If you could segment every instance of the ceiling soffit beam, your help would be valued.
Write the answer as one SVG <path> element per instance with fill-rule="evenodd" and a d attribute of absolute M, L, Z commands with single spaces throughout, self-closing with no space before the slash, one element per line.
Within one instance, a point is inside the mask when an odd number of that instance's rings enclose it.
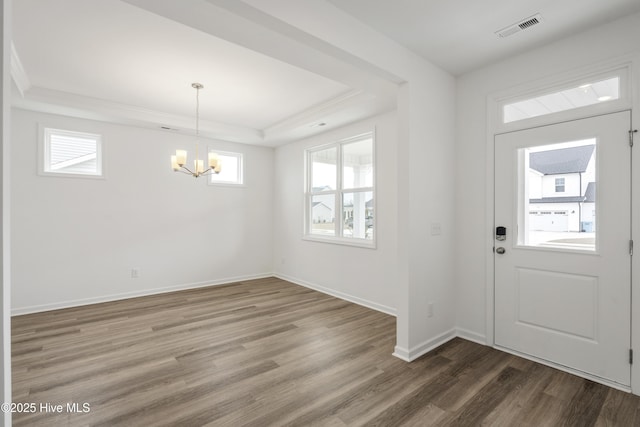
<path fill-rule="evenodd" d="M 354 17 L 326 0 L 206 0 L 244 16 L 257 21 L 259 16 L 265 16 L 262 20 L 264 25 L 276 30 L 292 32 L 298 38 L 317 49 L 331 54 L 383 78 L 398 84 L 422 79 L 424 74 L 449 75 L 445 71 Z"/>
<path fill-rule="evenodd" d="M 385 98 L 395 101 L 398 83 L 402 80 L 356 57 L 263 12 L 241 1 L 184 0 L 179 2 L 151 0 L 122 0 L 127 3 L 225 40 L 349 86 Z"/>
<path fill-rule="evenodd" d="M 285 35 L 304 44 L 308 47 L 350 64 L 359 70 L 380 78 L 386 82 L 392 82 L 397 85 L 405 81 L 396 75 L 341 48 L 336 44 L 332 44 L 327 41 L 297 27 L 283 19 L 270 14 L 260 8 L 266 5 L 264 0 L 253 1 L 239 0 L 205 0 L 210 3 L 232 12 L 277 33 Z M 335 22 L 316 19 L 326 28 L 328 22 L 335 24 Z M 378 44 L 370 44 L 371 39 L 364 42 L 377 50 Z M 304 9 L 310 6 L 310 2 L 304 2 Z M 287 3 L 285 7 L 290 8 L 292 3 Z M 314 15 L 310 12 L 309 16 L 314 20 Z M 333 31 L 335 26 L 330 25 Z M 338 40 L 343 43 L 344 39 Z"/>

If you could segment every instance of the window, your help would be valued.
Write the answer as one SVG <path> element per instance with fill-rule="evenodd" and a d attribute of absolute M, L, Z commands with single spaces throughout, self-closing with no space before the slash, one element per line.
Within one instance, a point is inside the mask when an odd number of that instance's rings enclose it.
<path fill-rule="evenodd" d="M 518 196 L 519 200 L 517 234 L 518 245 L 541 248 L 568 249 L 590 251 L 596 251 L 596 223 L 594 215 L 596 209 L 597 159 L 596 138 L 575 141 L 557 142 L 546 145 L 533 145 L 518 149 Z"/>
<path fill-rule="evenodd" d="M 223 152 L 211 149 L 208 151 L 217 153 L 219 161 L 221 165 L 221 169 L 219 174 L 211 174 L 209 183 L 216 185 L 220 184 L 233 185 L 243 185 L 243 153 Z"/>
<path fill-rule="evenodd" d="M 518 101 L 504 104 L 502 108 L 502 122 L 507 123 L 584 107 L 621 99 L 621 76 L 610 76 L 605 78 L 595 78 L 580 84 L 574 83 L 574 86 Z"/>
<path fill-rule="evenodd" d="M 306 202 L 305 217 L 305 238 L 373 247 L 374 243 L 375 217 L 374 192 L 374 142 L 373 133 L 368 133 L 327 145 L 306 150 L 306 170 L 307 176 L 305 196 Z"/>
<path fill-rule="evenodd" d="M 42 154 L 42 162 L 41 172 L 45 175 L 55 175 L 89 177 L 103 177 L 102 135 L 48 128 L 44 128 L 44 134 Z"/>

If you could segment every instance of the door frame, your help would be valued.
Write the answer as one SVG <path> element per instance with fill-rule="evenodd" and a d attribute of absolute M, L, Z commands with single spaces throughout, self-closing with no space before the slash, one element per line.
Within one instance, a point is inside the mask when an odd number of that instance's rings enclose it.
<path fill-rule="evenodd" d="M 486 157 L 485 242 L 485 338 L 486 344 L 495 348 L 494 323 L 495 312 L 494 297 L 495 269 L 494 265 L 495 195 L 495 135 L 502 133 L 527 129 L 552 124 L 627 110 L 631 110 L 631 123 L 633 130 L 640 127 L 636 112 L 640 111 L 640 55 L 634 54 L 557 74 L 551 77 L 530 82 L 505 90 L 493 92 L 487 96 Z M 506 126 L 500 122 L 501 118 L 499 107 L 507 100 L 511 100 L 529 94 L 534 95 L 552 90 L 567 83 L 600 75 L 613 70 L 626 70 L 628 83 L 620 101 L 602 104 L 510 123 Z M 640 274 L 633 273 L 640 271 L 640 251 L 636 251 L 636 256 L 632 257 L 631 266 L 631 347 L 635 349 L 636 355 L 640 354 Z M 636 167 L 631 170 L 632 187 L 631 237 L 640 241 L 633 230 L 640 229 L 640 174 L 640 167 Z M 640 396 L 640 357 L 636 357 L 636 361 L 631 367 L 631 389 L 624 389 Z M 585 376 L 583 373 L 531 357 L 531 359 L 577 375 Z M 640 132 L 635 139 L 635 150 L 632 150 L 633 161 L 637 166 L 640 147 Z M 634 319 L 638 326 L 634 328 Z"/>

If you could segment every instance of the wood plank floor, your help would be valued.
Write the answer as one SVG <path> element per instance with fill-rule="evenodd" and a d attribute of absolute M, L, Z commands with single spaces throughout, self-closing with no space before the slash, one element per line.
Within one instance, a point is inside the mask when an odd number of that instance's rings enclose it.
<path fill-rule="evenodd" d="M 22 316 L 13 317 L 13 402 L 37 403 L 37 412 L 14 414 L 14 426 L 201 426 L 346 426 L 478 426 L 627 426 L 640 425 L 640 398 L 489 348 L 457 338 L 410 364 L 391 356 L 395 341 L 395 318 L 278 279 L 272 278 Z M 40 403 L 63 404 L 63 414 L 39 412 Z M 66 403 L 74 403 L 90 405 L 87 413 L 67 413 Z"/>

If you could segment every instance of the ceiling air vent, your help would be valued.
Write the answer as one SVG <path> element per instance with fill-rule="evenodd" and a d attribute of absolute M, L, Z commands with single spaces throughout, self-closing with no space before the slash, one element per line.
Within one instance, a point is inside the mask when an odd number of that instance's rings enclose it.
<path fill-rule="evenodd" d="M 498 37 L 504 38 L 512 35 L 532 27 L 542 22 L 543 21 L 542 17 L 539 13 L 532 16 L 524 19 L 516 23 L 495 32 Z"/>

